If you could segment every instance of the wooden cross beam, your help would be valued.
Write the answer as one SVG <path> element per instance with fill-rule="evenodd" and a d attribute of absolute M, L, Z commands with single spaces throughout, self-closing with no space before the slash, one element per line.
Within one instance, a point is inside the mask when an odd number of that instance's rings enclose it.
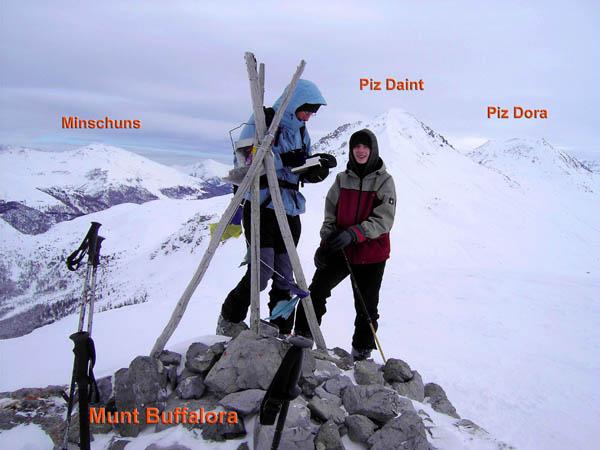
<path fill-rule="evenodd" d="M 212 259 L 226 228 L 239 206 L 244 195 L 251 189 L 252 222 L 251 239 L 255 246 L 250 248 L 253 253 L 251 264 L 251 290 L 252 294 L 251 325 L 257 332 L 259 325 L 259 281 L 260 263 L 259 259 L 260 249 L 259 234 L 260 214 L 258 201 L 260 169 L 265 168 L 275 212 L 282 235 L 299 287 L 303 290 L 308 291 L 306 282 L 295 246 L 293 242 L 281 196 L 274 166 L 273 154 L 270 150 L 277 129 L 305 66 L 305 60 L 301 61 L 293 77 L 269 128 L 265 134 L 266 125 L 262 106 L 264 101 L 264 65 L 261 63 L 260 74 L 256 74 L 256 61 L 252 53 L 247 52 L 245 56 L 250 80 L 253 109 L 257 132 L 256 137 L 257 149 L 247 173 L 213 233 L 207 249 L 198 267 L 179 300 L 168 323 L 152 348 L 151 355 L 157 359 L 181 320 L 191 297 L 201 281 Z M 302 300 L 312 334 L 318 349 L 326 351 L 326 345 L 318 325 L 310 296 Z"/>

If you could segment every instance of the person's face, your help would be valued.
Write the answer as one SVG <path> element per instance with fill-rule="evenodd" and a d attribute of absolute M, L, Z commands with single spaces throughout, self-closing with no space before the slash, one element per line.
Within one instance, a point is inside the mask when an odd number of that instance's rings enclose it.
<path fill-rule="evenodd" d="M 360 144 L 353 148 L 353 153 L 354 157 L 358 164 L 365 164 L 367 161 L 370 155 L 370 148 L 362 144 Z"/>
<path fill-rule="evenodd" d="M 313 114 L 312 112 L 304 111 L 298 111 L 297 113 L 296 111 L 296 116 L 299 120 L 307 122 Z"/>

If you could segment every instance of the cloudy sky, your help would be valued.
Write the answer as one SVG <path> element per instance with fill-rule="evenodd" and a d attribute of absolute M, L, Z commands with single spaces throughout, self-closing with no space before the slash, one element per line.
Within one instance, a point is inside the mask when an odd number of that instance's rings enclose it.
<path fill-rule="evenodd" d="M 24 145 L 48 149 L 62 149 L 95 141 L 130 148 L 165 163 L 186 163 L 206 157 L 230 161 L 229 131 L 247 119 L 251 109 L 244 53 L 251 50 L 266 67 L 266 105 L 276 101 L 302 58 L 308 62 L 303 77 L 315 81 L 329 104 L 308 122 L 311 135 L 315 140 L 344 123 L 371 118 L 394 107 L 403 108 L 445 136 L 458 147 L 471 147 L 492 139 L 519 137 L 545 138 L 555 146 L 582 157 L 600 159 L 597 111 L 600 106 L 598 75 L 600 56 L 600 7 L 597 1 L 493 1 L 349 2 L 123 1 L 84 2 L 0 0 L 0 144 Z M 138 119 L 142 125 L 139 130 L 63 130 L 62 116 L 89 119 Z M 487 118 L 488 106 L 498 106 L 513 112 L 514 106 L 548 110 L 548 119 Z M 423 80 L 424 91 L 385 90 L 386 78 Z M 382 81 L 382 91 L 360 90 L 361 77 Z"/>

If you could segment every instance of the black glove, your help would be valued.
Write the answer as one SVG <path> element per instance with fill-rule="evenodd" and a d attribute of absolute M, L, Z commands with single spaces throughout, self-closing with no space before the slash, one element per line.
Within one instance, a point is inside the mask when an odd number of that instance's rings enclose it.
<path fill-rule="evenodd" d="M 336 236 L 335 236 L 327 240 L 327 246 L 330 251 L 336 251 L 344 248 L 348 245 L 354 242 L 358 241 L 356 234 L 351 230 L 348 229 L 343 231 Z"/>
<path fill-rule="evenodd" d="M 321 166 L 329 169 L 330 168 L 335 168 L 337 165 L 337 161 L 334 155 L 329 154 L 325 153 L 317 153 L 310 156 L 313 157 L 317 156 L 320 158 L 320 162 Z"/>
<path fill-rule="evenodd" d="M 297 167 L 301 166 L 305 163 L 307 156 L 305 152 L 301 149 L 297 149 L 295 150 L 280 154 L 281 159 L 284 166 L 293 167 Z"/>
<path fill-rule="evenodd" d="M 314 257 L 314 263 L 316 268 L 321 270 L 326 268 L 325 267 L 327 266 L 327 262 L 328 252 L 326 248 L 322 246 L 320 246 L 316 251 Z"/>

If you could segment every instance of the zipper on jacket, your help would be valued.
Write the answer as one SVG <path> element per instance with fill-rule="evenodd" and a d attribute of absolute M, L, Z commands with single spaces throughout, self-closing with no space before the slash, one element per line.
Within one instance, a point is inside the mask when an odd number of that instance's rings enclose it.
<path fill-rule="evenodd" d="M 359 195 L 355 216 L 354 224 L 357 225 L 357 223 L 360 207 L 361 198 L 362 196 L 363 179 L 361 176 L 360 180 L 359 189 Z M 351 262 L 356 263 L 354 260 L 356 259 L 356 250 L 357 250 L 356 246 L 353 246 L 352 251 L 352 255 Z"/>

